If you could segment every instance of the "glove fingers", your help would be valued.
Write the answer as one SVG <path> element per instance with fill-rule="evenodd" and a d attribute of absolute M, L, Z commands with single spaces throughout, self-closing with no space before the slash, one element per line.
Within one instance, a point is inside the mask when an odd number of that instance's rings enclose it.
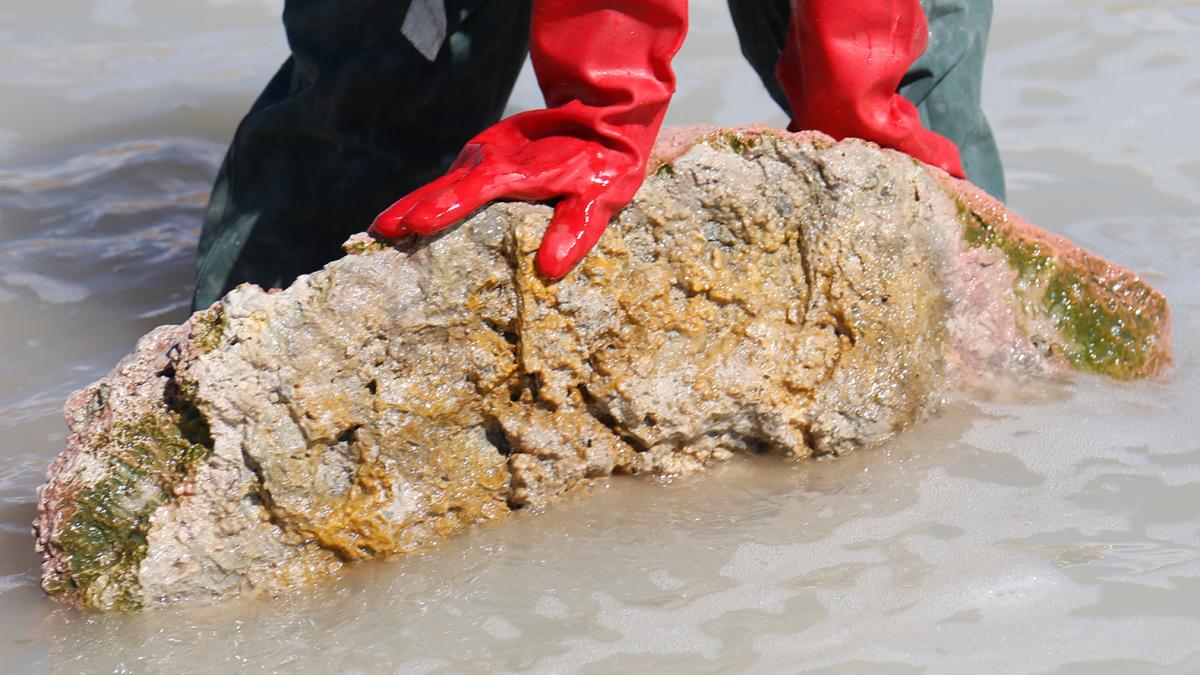
<path fill-rule="evenodd" d="M 449 185 L 444 185 L 437 181 L 424 190 L 423 198 L 415 202 L 401 218 L 410 231 L 425 235 L 436 233 L 458 222 L 477 209 L 496 199 L 505 196 L 511 190 L 513 179 L 510 175 L 497 175 L 483 167 L 478 167 L 465 172 Z"/>
<path fill-rule="evenodd" d="M 553 219 L 543 237 L 536 259 L 539 271 L 547 277 L 554 279 L 563 277 L 584 257 L 590 252 L 602 235 L 607 226 L 613 212 L 612 208 L 604 204 L 596 197 L 567 197 L 557 205 Z"/>
<path fill-rule="evenodd" d="M 425 233 L 419 229 L 411 227 L 407 216 L 419 205 L 447 191 L 453 190 L 469 173 L 469 169 L 457 169 L 452 171 L 430 183 L 423 186 L 403 197 L 379 214 L 370 226 L 369 231 L 382 237 L 397 238 L 415 232 Z"/>
<path fill-rule="evenodd" d="M 465 147 L 445 175 L 403 197 L 376 217 L 369 231 L 392 238 L 414 233 L 429 235 L 449 227 L 476 209 L 510 191 L 515 180 L 519 178 L 511 173 L 498 171 L 496 161 L 488 162 L 480 143 L 471 143 Z"/>

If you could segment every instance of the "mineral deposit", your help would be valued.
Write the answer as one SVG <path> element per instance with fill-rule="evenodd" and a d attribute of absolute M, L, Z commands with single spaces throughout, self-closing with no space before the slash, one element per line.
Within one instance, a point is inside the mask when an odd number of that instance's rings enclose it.
<path fill-rule="evenodd" d="M 99 609 L 135 608 L 173 601 L 201 602 L 245 594 L 275 595 L 329 575 L 348 562 L 413 552 L 518 509 L 540 510 L 566 492 L 614 474 L 683 475 L 738 454 L 837 455 L 878 443 L 934 412 L 948 391 L 992 376 L 1031 377 L 1078 370 L 1124 379 L 1153 375 L 1170 362 L 1168 309 L 1164 298 L 1132 274 L 1022 221 L 967 183 L 868 143 L 756 130 L 689 129 L 664 136 L 644 187 L 580 266 L 560 282 L 536 275 L 532 258 L 552 210 L 543 204 L 494 204 L 436 239 L 382 243 L 359 236 L 348 244 L 349 255 L 277 292 L 244 285 L 183 324 L 152 331 L 106 378 L 68 399 L 69 444 L 48 471 L 35 528 L 46 590 L 59 599 Z"/>

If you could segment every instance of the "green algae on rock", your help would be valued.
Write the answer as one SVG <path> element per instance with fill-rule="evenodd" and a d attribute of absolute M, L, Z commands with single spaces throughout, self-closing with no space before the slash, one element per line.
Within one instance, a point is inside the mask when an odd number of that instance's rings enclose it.
<path fill-rule="evenodd" d="M 1169 311 L 1165 298 L 1133 276 L 1073 247 L 1056 246 L 1049 238 L 1032 238 L 1017 232 L 1000 217 L 987 219 L 960 203 L 959 214 L 964 226 L 964 239 L 971 247 L 997 249 L 1017 275 L 1014 293 L 1025 301 L 1024 313 L 1034 316 L 1048 316 L 1057 332 L 1051 347 L 1080 371 L 1091 372 L 1119 379 L 1129 379 L 1156 374 L 1169 362 L 1170 352 L 1162 346 L 1168 339 Z"/>
<path fill-rule="evenodd" d="M 46 591 L 62 600 L 100 609 L 127 609 L 167 602 L 205 602 L 242 595 L 279 595 L 328 576 L 350 561 L 400 555 L 427 548 L 480 522 L 547 507 L 560 497 L 615 474 L 684 475 L 740 454 L 837 455 L 878 444 L 934 412 L 948 390 L 994 373 L 1021 377 L 1078 370 L 1123 378 L 1153 375 L 1170 362 L 1167 302 L 1138 278 L 1020 220 L 968 184 L 873 145 L 812 134 L 703 128 L 668 132 L 660 141 L 646 183 L 580 266 L 560 282 L 540 278 L 532 261 L 552 209 L 532 204 L 494 204 L 442 236 L 390 246 L 360 235 L 347 244 L 348 256 L 276 293 L 245 285 L 182 325 L 154 330 L 102 381 L 71 397 L 65 407 L 72 434 L 40 492 L 36 531 Z"/>
<path fill-rule="evenodd" d="M 214 306 L 197 313 L 192 322 L 193 327 L 190 339 L 197 349 L 203 352 L 211 351 L 218 346 L 224 333 L 227 321 L 224 313 L 220 306 Z"/>
<path fill-rule="evenodd" d="M 96 446 L 107 448 L 108 477 L 77 493 L 74 499 L 75 513 L 69 518 L 58 539 L 58 545 L 71 552 L 68 562 L 71 575 L 54 579 L 55 587 L 46 589 L 53 594 L 67 597 L 78 595 L 78 604 L 107 609 L 138 609 L 142 600 L 135 594 L 137 569 L 147 552 L 146 538 L 153 510 L 177 497 L 175 490 L 186 481 L 197 464 L 207 458 L 212 449 L 205 419 L 193 410 L 162 417 L 145 416 L 136 423 L 119 422 L 114 425 L 111 438 L 99 438 Z"/>
<path fill-rule="evenodd" d="M 168 378 L 171 369 L 162 338 L 168 332 L 160 328 L 141 342 L 152 344 L 159 357 L 149 360 L 128 357 L 119 367 L 127 379 L 122 383 L 101 382 L 72 396 L 67 405 L 77 412 L 68 419 L 76 431 L 87 431 L 72 438 L 82 445 L 74 455 L 64 453 L 54 466 L 62 480 L 41 490 L 41 499 L 51 499 L 64 506 L 54 514 L 53 536 L 39 539 L 39 548 L 50 556 L 43 571 L 43 584 L 49 593 L 81 605 L 103 609 L 137 609 L 144 603 L 138 591 L 137 572 L 148 551 L 147 538 L 155 509 L 176 500 L 198 466 L 208 458 L 213 447 L 206 420 Z M 158 389 L 159 397 L 150 405 L 146 405 L 137 389 L 150 379 L 169 384 Z M 130 406 L 131 399 L 138 399 L 141 405 Z M 49 523 L 43 520 L 36 525 L 46 527 Z"/>

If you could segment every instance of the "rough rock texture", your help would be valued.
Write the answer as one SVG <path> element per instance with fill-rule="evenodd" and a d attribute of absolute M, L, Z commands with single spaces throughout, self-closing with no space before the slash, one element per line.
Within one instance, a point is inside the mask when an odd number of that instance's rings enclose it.
<path fill-rule="evenodd" d="M 1133 275 L 1019 220 L 973 187 L 876 146 L 806 134 L 693 129 L 666 135 L 644 188 L 581 266 L 561 282 L 547 282 L 533 272 L 533 255 L 551 211 L 546 205 L 496 204 L 439 238 L 386 245 L 360 237 L 347 245 L 352 254 L 276 293 L 244 286 L 181 326 L 156 329 L 105 379 L 68 399 L 69 447 L 51 466 L 35 525 L 46 591 L 63 600 L 104 609 L 282 591 L 336 571 L 344 562 L 410 552 L 523 506 L 539 507 L 588 480 L 615 474 L 682 475 L 739 453 L 838 454 L 880 442 L 932 412 L 950 387 L 994 374 L 1033 375 L 1077 369 L 1123 378 L 1153 375 L 1170 361 L 1167 302 Z"/>

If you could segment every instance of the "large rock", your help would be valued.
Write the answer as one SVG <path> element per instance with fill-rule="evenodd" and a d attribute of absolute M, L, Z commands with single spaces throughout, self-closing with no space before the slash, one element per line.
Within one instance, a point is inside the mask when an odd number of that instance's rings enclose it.
<path fill-rule="evenodd" d="M 1154 374 L 1170 361 L 1167 302 L 1137 277 L 1023 222 L 969 185 L 873 145 L 812 135 L 692 129 L 665 137 L 645 186 L 581 266 L 561 282 L 548 282 L 533 272 L 533 255 L 552 210 L 537 204 L 495 204 L 441 237 L 388 246 L 359 237 L 349 245 L 352 254 L 276 293 L 244 285 L 183 325 L 156 329 L 106 378 L 68 399 L 69 445 L 50 468 L 35 525 L 46 591 L 63 600 L 104 610 L 172 601 L 204 601 L 249 593 L 273 594 L 335 572 L 344 562 L 410 552 L 524 506 L 540 507 L 580 484 L 612 474 L 682 475 L 739 453 L 838 454 L 877 443 L 932 413 L 948 388 L 999 374 L 1027 376 L 1078 369 L 1124 379 Z"/>

